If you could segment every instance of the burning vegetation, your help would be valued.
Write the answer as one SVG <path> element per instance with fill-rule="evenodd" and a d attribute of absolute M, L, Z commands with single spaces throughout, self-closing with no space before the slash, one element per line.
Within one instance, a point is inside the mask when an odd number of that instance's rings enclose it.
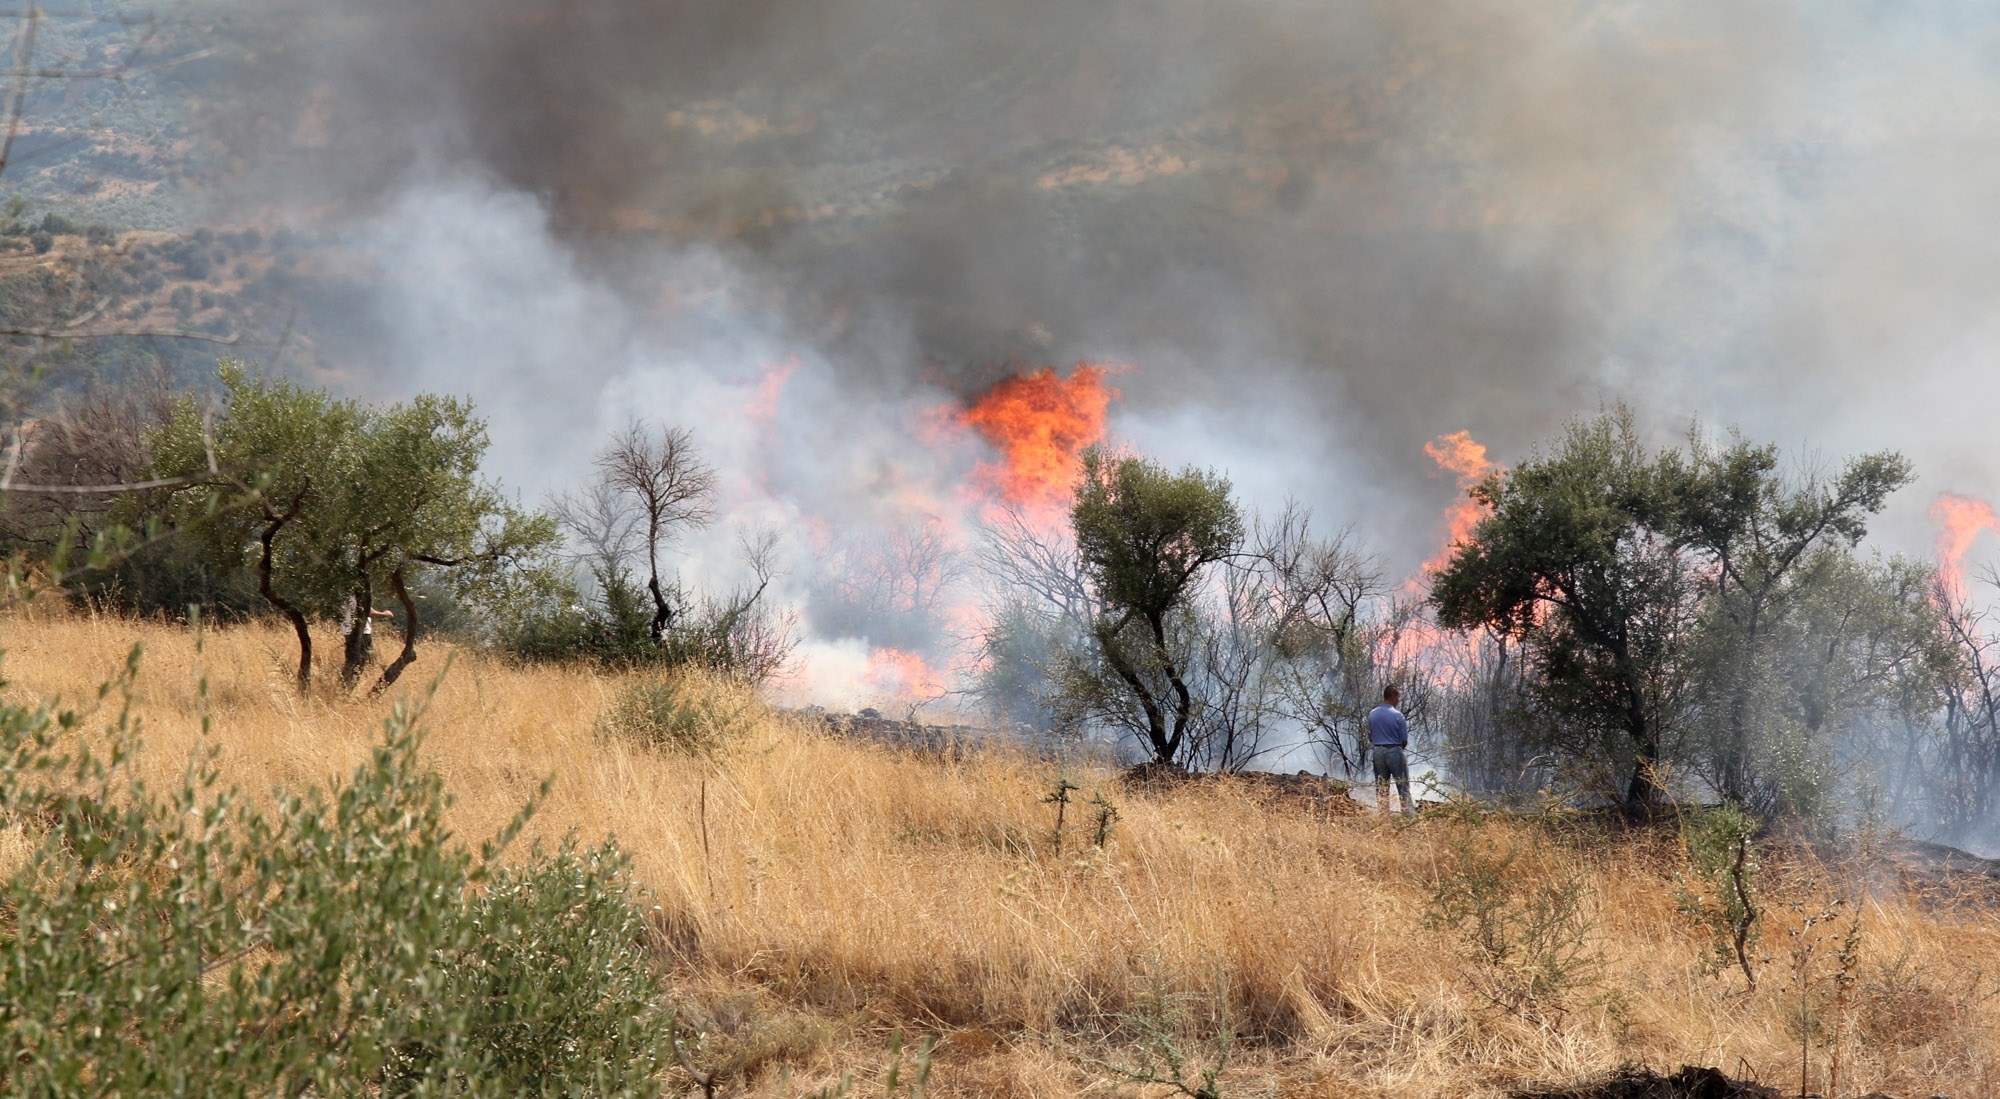
<path fill-rule="evenodd" d="M 1220 471 L 1163 466 L 1113 436 L 1107 369 L 1025 372 L 912 427 L 936 468 L 897 471 L 890 503 L 908 521 L 870 546 L 827 555 L 863 616 L 844 672 L 860 713 L 775 714 L 757 689 L 783 686 L 825 625 L 785 593 L 783 531 L 740 529 L 735 588 L 707 588 L 679 547 L 775 479 L 717 471 L 695 430 L 634 421 L 608 436 L 591 479 L 531 514 L 479 475 L 483 425 L 462 402 L 370 406 L 230 368 L 220 409 L 187 394 L 84 405 L 91 423 L 47 422 L 23 438 L 19 467 L 58 481 L 80 439 L 112 439 L 133 487 L 47 495 L 15 521 L 97 531 L 89 562 L 44 555 L 15 584 L 156 614 L 180 569 L 249 581 L 234 651 L 272 648 L 271 617 L 298 643 L 295 686 L 314 711 L 375 704 L 344 697 L 373 659 L 363 626 L 380 590 L 395 594 L 402 651 L 377 682 L 395 683 L 425 629 L 470 652 L 483 691 L 505 676 L 594 693 L 553 720 L 585 727 L 517 749 L 564 770 L 672 786 L 691 821 L 631 832 L 634 878 L 661 900 L 641 951 L 612 951 L 599 972 L 648 1011 L 642 1034 L 583 1028 L 557 1045 L 634 1043 L 606 1056 L 655 1085 L 784 1090 L 782 1065 L 818 1073 L 893 1054 L 836 1021 L 836 1001 L 947 1039 L 922 1055 L 942 1089 L 983 1094 L 983 1079 L 1160 1083 L 1207 1095 L 1261 1081 L 1382 1083 L 1396 1060 L 1372 1037 L 1430 1002 L 1488 1038 L 1420 1040 L 1438 1066 L 1418 1093 L 1502 1093 L 1565 1078 L 1609 1094 L 1671 1078 L 1615 1070 L 1632 1059 L 1735 1058 L 1765 1080 L 1796 1068 L 1803 1088 L 1944 1086 L 1995 1063 L 1983 1021 L 2000 995 L 1925 959 L 1990 936 L 1991 864 L 1896 832 L 1974 846 L 1988 839 L 2000 790 L 2000 641 L 1972 602 L 1965 557 L 1994 514 L 1972 498 L 1944 496 L 1937 563 L 1864 553 L 1866 527 L 1913 474 L 1899 454 L 1860 454 L 1831 469 L 1788 472 L 1775 448 L 1735 439 L 1648 448 L 1627 409 L 1577 421 L 1526 460 L 1503 468 L 1465 431 L 1422 448 L 1459 494 L 1442 516 L 1444 546 L 1409 580 L 1390 579 L 1354 532 L 1324 532 L 1303 507 L 1258 514 Z M 1363 721 L 1387 682 L 1400 684 L 1426 812 L 1394 832 L 1348 795 L 1371 762 Z M 607 929 L 646 919 L 612 849 L 566 850 L 507 879 L 529 909 L 580 897 Z M 73 836 L 39 816 L 15 824 L 11 890 L 75 870 Z M 779 364 L 733 406 L 757 434 L 779 430 L 804 365 Z M 23 710 L 11 804 L 68 796 L 18 779 L 54 759 Z M 405 790 L 415 742 L 399 731 L 353 789 Z M 590 828 L 623 819 L 631 790 L 577 794 L 557 817 Z M 144 850 L 179 849 L 177 813 L 160 801 L 127 821 Z M 1421 940 L 1409 957 L 1338 937 L 1361 919 Z M 297 953 L 285 979 L 365 990 L 364 978 Z M 868 823 L 848 847 L 800 846 L 780 822 L 803 812 L 822 838 Z M 1049 926 L 1022 931 L 991 885 L 1006 876 Z M 442 1018 L 451 1041 L 491 1042 L 494 1023 L 472 1010 Z M 258 870 L 326 882 L 310 844 Z M 1671 1036 L 1727 1016 L 1752 1021 L 1699 1049 Z M 764 1026 L 825 1036 L 752 1057 Z M 452 982 L 515 963 L 498 957 L 411 979 Z M 1289 756 L 1317 766 L 1290 779 L 1239 780 Z M 552 987 L 534 993 L 552 1017 L 590 1020 Z M 855 886 L 923 913 L 896 917 L 853 900 Z M 336 623 L 343 675 L 312 674 Z M 198 849 L 233 876 L 252 872 L 225 845 Z M 80 1037 L 32 1066 L 98 1057 Z M 1232 851 L 1217 865 L 1183 841 L 1198 831 Z M 1229 911 L 1260 888 L 1273 897 L 1267 919 Z M 557 929 L 525 909 L 515 934 L 537 942 Z M 1212 985 L 1197 962 L 1227 942 L 1234 952 Z M 1386 882 L 1351 870 L 1386 850 L 1395 852 Z M 85 624 L 60 613 L 33 628 L 67 639 Z M 1694 1068 L 1672 1078 L 1760 1093 Z M 451 878 L 424 895 L 476 894 L 471 878 Z M 816 911 L 857 919 L 834 943 Z M 257 774 L 263 748 L 239 748 L 232 764 Z M 1160 874 L 1222 882 L 1181 891 Z M 880 807 L 853 792 L 904 789 Z M 467 767 L 491 745 L 456 746 Z"/>
<path fill-rule="evenodd" d="M 1938 28 L 1899 23 L 1898 50 L 1852 49 L 1835 8 L 1714 24 L 1710 5 L 1465 12 L 1452 4 L 1170 5 L 1139 21 L 1122 5 L 749 5 L 350 0 L 259 9 L 195 0 L 185 18 L 31 4 L 0 19 L 15 29 L 0 231 L 0 404 L 14 425 L 0 488 L 10 682 L 0 722 L 0 1081 L 22 1093 L 907 1095 L 1244 1094 L 1562 1097 L 1993 1094 L 2000 1057 L 1999 937 L 2000 733 L 2000 576 L 1979 564 L 2000 522 L 1985 498 L 1938 493 L 1933 555 L 1896 555 L 1879 535 L 1919 464 L 1893 451 L 1805 461 L 1747 436 L 1662 433 L 1707 397 L 1556 422 L 1549 393 L 1631 389 L 1575 364 L 1612 361 L 1780 405 L 1823 368 L 1879 423 L 1959 424 L 1958 449 L 1903 439 L 1926 469 L 1966 470 L 1986 431 L 1956 365 L 1989 311 L 1988 264 L 1937 262 L 1987 200 L 1954 154 L 1921 203 L 1864 184 L 1950 143 L 1952 120 L 1876 114 L 1869 97 L 1778 88 L 1809 68 L 1864 88 L 1911 86 L 1874 56 L 1914 58 L 1924 74 L 1991 70 L 1911 46 Z M 1422 810 L 1406 823 L 1369 812 L 1370 715 L 1395 683 Z M 1898 261 L 1940 306 L 1878 310 Z M 1910 101 L 1980 102 L 1948 82 Z"/>
<path fill-rule="evenodd" d="M 1104 384 L 1108 368 L 1080 363 L 1063 379 L 1051 366 L 1006 379 L 972 400 L 960 418 L 1001 455 L 998 462 L 982 463 L 975 472 L 975 486 L 994 506 L 1018 508 L 1043 526 L 1059 527 L 1064 523 L 1083 472 L 1082 451 L 1105 440 L 1107 411 L 1120 392 Z"/>

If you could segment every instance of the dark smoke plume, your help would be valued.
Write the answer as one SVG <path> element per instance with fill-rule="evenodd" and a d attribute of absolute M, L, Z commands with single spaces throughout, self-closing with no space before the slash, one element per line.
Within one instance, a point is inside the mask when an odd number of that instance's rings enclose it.
<path fill-rule="evenodd" d="M 1120 430 L 1168 459 L 1218 463 L 1267 498 L 1295 492 L 1339 521 L 1359 521 L 1398 565 L 1431 552 L 1452 480 L 1428 476 L 1424 440 L 1468 428 L 1505 462 L 1570 414 L 1630 398 L 1664 438 L 1698 415 L 1794 446 L 1906 448 L 1928 479 L 1891 520 L 1903 549 L 1925 544 L 1921 511 L 1933 489 L 2000 490 L 1978 411 L 1996 395 L 1984 362 L 1997 270 L 1981 222 L 2000 190 L 1990 111 L 1995 17 L 1973 3 L 1904 8 L 1814 4 L 1157 0 L 333 1 L 206 2 L 225 50 L 195 77 L 202 140 L 228 213 L 277 212 L 377 249 L 378 277 L 324 323 L 356 340 L 354 387 L 391 391 L 418 384 L 473 392 L 496 417 L 496 433 L 559 477 L 611 414 L 599 406 L 668 359 L 716 361 L 809 347 L 846 393 L 893 401 L 928 386 L 964 395 L 1023 365 L 1101 357 L 1129 362 Z"/>
<path fill-rule="evenodd" d="M 897 384 L 916 373 L 968 390 L 1019 363 L 1106 354 L 1140 364 L 1126 391 L 1141 408 L 1228 400 L 1269 379 L 1347 450 L 1422 474 L 1421 441 L 1466 426 L 1514 450 L 1580 404 L 1594 404 L 1620 292 L 1610 274 L 1680 232 L 1704 128 L 1759 125 L 1796 28 L 1781 6 L 1753 16 L 1738 5 L 1662 5 L 1613 13 L 1569 5 L 1012 0 L 753 0 L 749 3 L 361 1 L 233 8 L 224 28 L 246 48 L 217 72 L 202 131 L 239 167 L 233 200 L 348 216 L 368 213 L 423 176 L 476 171 L 544 203 L 552 230 L 594 270 L 635 292 L 650 249 L 714 246 L 757 275 L 786 317 L 860 382 Z M 883 332 L 907 334 L 906 355 L 884 355 Z"/>

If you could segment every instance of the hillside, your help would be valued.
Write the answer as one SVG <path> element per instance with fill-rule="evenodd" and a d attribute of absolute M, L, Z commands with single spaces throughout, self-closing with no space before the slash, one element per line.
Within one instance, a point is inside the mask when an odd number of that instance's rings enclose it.
<path fill-rule="evenodd" d="M 1682 852 L 1670 831 L 1619 832 L 1573 819 L 1503 820 L 1441 810 L 1411 825 L 1325 810 L 1244 781 L 1129 790 L 1110 774 L 996 752 L 955 761 L 838 739 L 721 684 L 691 688 L 688 710 L 727 735 L 712 758 L 651 750 L 598 735 L 599 717 L 629 683 L 583 670 L 517 667 L 461 651 L 426 709 L 427 754 L 456 798 L 451 823 L 472 840 L 497 830 L 548 774 L 557 781 L 529 836 L 543 842 L 616 833 L 657 902 L 655 951 L 692 1018 L 707 1025 L 699 1055 L 755 1095 L 805 1095 L 850 1073 L 873 1095 L 900 1031 L 907 1063 L 921 1037 L 937 1039 L 931 1095 L 1110 1095 L 1119 1079 L 1105 1063 L 1134 1066 L 1161 1033 L 1201 1064 L 1225 1015 L 1237 1034 L 1222 1082 L 1226 1094 L 1466 1096 L 1585 1081 L 1633 1062 L 1664 1070 L 1695 1062 L 1791 1089 L 1799 1080 L 1801 987 L 1807 995 L 1813 1091 L 1837 1056 L 1840 1094 L 1986 1095 L 2000 1052 L 2000 978 L 1977 961 L 2000 956 L 2000 897 L 1977 875 L 1910 876 L 1858 852 L 1837 866 L 1774 840 L 1765 850 L 1764 938 L 1757 991 L 1708 963 L 1708 943 L 1675 906 Z M 145 723 L 145 764 L 162 783 L 179 774 L 199 738 L 203 678 L 220 767 L 250 792 L 317 782 L 360 762 L 390 702 L 291 694 L 282 633 L 251 625 L 211 634 L 200 657 L 186 629 L 34 609 L 16 615 L 5 629 L 7 697 L 85 702 L 135 642 L 146 649 L 133 708 Z M 1510 850 L 1510 887 L 1531 892 L 1577 871 L 1593 971 L 1533 1003 L 1507 1002 L 1505 967 L 1481 967 L 1461 937 L 1426 926 L 1435 882 L 1465 866 L 1466 853 Z M 1062 776 L 1075 783 L 1059 855 L 1049 794 Z M 1850 911 L 1835 898 L 1853 898 L 1860 936 L 1840 979 Z M 0 834 L 0 867 L 20 857 L 20 826 Z M 1093 807 L 1116 808 L 1101 848 Z"/>

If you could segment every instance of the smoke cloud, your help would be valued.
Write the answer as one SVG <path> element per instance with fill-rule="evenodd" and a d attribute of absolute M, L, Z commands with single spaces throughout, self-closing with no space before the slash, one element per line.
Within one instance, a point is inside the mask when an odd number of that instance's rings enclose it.
<path fill-rule="evenodd" d="M 428 388 L 471 394 L 492 419 L 498 471 L 530 494 L 579 477 L 603 429 L 633 415 L 690 425 L 739 483 L 738 521 L 883 533 L 964 507 L 954 490 L 979 454 L 976 439 L 937 439 L 938 410 L 1028 365 L 1124 361 L 1114 434 L 1167 460 L 1225 468 L 1255 504 L 1299 496 L 1332 524 L 1356 523 L 1397 572 L 1433 553 L 1456 485 L 1423 455 L 1426 440 L 1467 429 L 1504 464 L 1570 415 L 1629 399 L 1664 442 L 1695 417 L 1829 455 L 1892 446 L 1912 455 L 1925 479 L 1884 522 L 1887 545 L 1924 553 L 1936 492 L 2000 493 L 1983 420 L 2000 387 L 1990 368 L 2000 276 L 1981 217 L 2000 195 L 1993 15 L 1979 6 L 1304 0 L 749 0 L 741 3 L 517 0 L 209 1 L 198 9 L 235 48 L 187 74 L 221 215 L 284 218 L 351 247 L 367 264 L 318 314 L 319 330 L 345 332 L 338 385 L 382 397 Z M 762 418 L 743 413 L 784 363 L 782 397 Z M 728 557 L 719 533 L 690 548 L 700 568 Z M 801 578 L 834 549 L 798 546 Z"/>

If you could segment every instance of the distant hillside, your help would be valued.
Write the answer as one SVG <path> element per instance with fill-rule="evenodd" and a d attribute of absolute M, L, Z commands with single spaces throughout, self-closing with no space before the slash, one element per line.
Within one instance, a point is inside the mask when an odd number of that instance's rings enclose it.
<path fill-rule="evenodd" d="M 173 381 L 184 384 L 208 377 L 220 355 L 260 359 L 277 350 L 299 275 L 301 253 L 288 233 L 267 237 L 256 229 L 217 232 L 205 228 L 182 234 L 154 231 L 118 232 L 103 223 L 80 224 L 17 198 L 0 224 L 0 327 L 14 332 L 0 339 L 17 409 L 32 413 L 59 393 L 98 380 L 116 380 L 136 370 L 164 369 Z"/>

